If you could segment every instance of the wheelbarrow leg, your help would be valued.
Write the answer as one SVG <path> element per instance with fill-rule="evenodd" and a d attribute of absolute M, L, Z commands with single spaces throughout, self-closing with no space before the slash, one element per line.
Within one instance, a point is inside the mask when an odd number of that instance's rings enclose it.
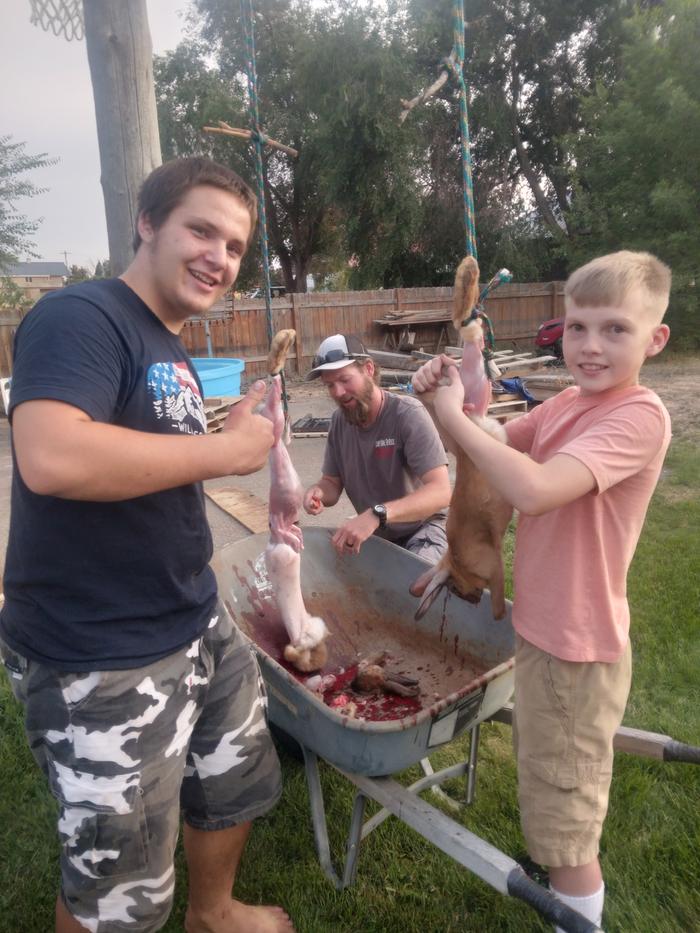
<path fill-rule="evenodd" d="M 317 755 L 306 746 L 302 745 L 315 840 L 318 857 L 324 873 L 339 891 L 355 882 L 365 807 L 367 798 L 360 790 L 356 791 L 349 833 L 346 843 L 346 856 L 342 879 L 334 868 L 330 850 L 322 787 L 321 787 Z"/>
<path fill-rule="evenodd" d="M 470 745 L 467 778 L 467 785 L 466 804 L 471 805 L 474 801 L 476 782 L 476 770 L 480 737 L 480 723 L 472 728 L 470 735 Z"/>
<path fill-rule="evenodd" d="M 465 768 L 467 776 L 466 793 L 464 804 L 454 799 L 437 784 L 430 788 L 432 793 L 447 806 L 454 811 L 458 810 L 464 805 L 470 805 L 474 802 L 476 782 L 476 772 L 480 735 L 480 724 L 478 724 L 469 731 L 470 743 L 468 760 Z M 420 764 L 425 775 L 432 776 L 435 772 L 428 757 L 421 759 Z"/>

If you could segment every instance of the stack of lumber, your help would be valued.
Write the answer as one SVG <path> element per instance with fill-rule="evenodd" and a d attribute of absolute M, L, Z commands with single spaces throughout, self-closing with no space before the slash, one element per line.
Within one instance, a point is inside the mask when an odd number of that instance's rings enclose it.
<path fill-rule="evenodd" d="M 371 349 L 367 349 L 369 356 L 381 367 L 380 386 L 388 388 L 407 385 L 411 379 L 412 373 L 418 369 L 423 361 L 415 358 L 412 354 Z M 423 354 L 427 358 L 431 358 L 433 354 Z"/>
<path fill-rule="evenodd" d="M 498 350 L 493 353 L 489 361 L 492 380 L 520 377 L 528 391 L 539 402 L 554 395 L 573 384 L 573 379 L 564 368 L 554 372 L 549 364 L 556 362 L 558 357 L 547 355 L 537 355 L 531 352 L 517 352 L 513 350 Z M 368 353 L 381 367 L 381 385 L 385 387 L 403 387 L 409 383 L 412 375 L 424 362 L 433 358 L 435 354 L 419 350 L 412 350 L 410 354 L 369 349 Z M 526 403 L 517 397 L 505 398 L 497 393 L 492 407 L 501 405 L 500 412 L 504 414 L 517 414 L 526 409 Z M 461 359 L 462 348 L 448 345 L 443 352 L 457 360 Z M 491 414 L 498 416 L 494 410 Z M 509 407 L 507 412 L 505 404 Z"/>
<path fill-rule="evenodd" d="M 207 433 L 214 433 L 220 430 L 228 415 L 231 406 L 240 400 L 242 395 L 228 397 L 210 398 L 204 398 L 204 411 L 207 423 Z"/>
<path fill-rule="evenodd" d="M 495 365 L 497 371 L 493 373 L 495 378 L 501 376 L 505 378 L 525 377 L 531 375 L 535 372 L 549 372 L 547 365 L 556 361 L 557 357 L 549 355 L 537 355 L 531 352 L 516 352 L 512 350 L 500 350 L 494 352 L 490 358 L 491 365 Z M 461 358 L 461 348 L 448 346 L 444 352 L 457 358 Z"/>
<path fill-rule="evenodd" d="M 425 360 L 432 358 L 435 354 L 422 353 L 423 359 L 418 359 L 414 354 L 410 354 L 371 349 L 366 349 L 370 356 L 382 369 L 382 371 L 392 372 L 401 371 L 409 371 L 409 377 L 411 372 L 416 371 Z"/>
<path fill-rule="evenodd" d="M 557 394 L 566 388 L 574 384 L 573 377 L 565 371 L 564 372 L 553 374 L 539 374 L 524 377 L 522 381 L 526 389 L 535 400 L 539 401 L 543 401 Z"/>
<path fill-rule="evenodd" d="M 494 354 L 492 358 L 501 376 L 506 378 L 525 377 L 536 371 L 545 370 L 546 364 L 554 362 L 558 359 L 554 356 L 539 356 L 532 353 L 522 353 L 516 354 L 508 351 Z"/>
<path fill-rule="evenodd" d="M 399 322 L 406 325 L 422 323 L 441 322 L 451 320 L 452 314 L 451 308 L 445 308 L 441 309 L 427 309 L 420 311 L 389 311 L 377 322 Z"/>

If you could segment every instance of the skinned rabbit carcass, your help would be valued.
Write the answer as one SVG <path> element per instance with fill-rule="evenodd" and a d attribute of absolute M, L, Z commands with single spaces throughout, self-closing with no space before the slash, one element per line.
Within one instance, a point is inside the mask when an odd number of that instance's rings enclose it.
<path fill-rule="evenodd" d="M 476 468 L 468 455 L 439 429 L 443 439 L 456 458 L 456 479 L 449 507 L 446 527 L 448 550 L 436 566 L 430 568 L 413 583 L 410 590 L 413 595 L 423 597 L 414 618 L 421 619 L 446 585 L 471 603 L 478 603 L 485 588 L 490 588 L 492 612 L 495 619 L 502 619 L 506 613 L 502 551 L 502 540 L 512 514 L 512 506 L 490 484 L 487 477 Z M 486 416 L 491 397 L 491 384 L 486 374 L 483 357 L 484 341 L 482 322 L 479 317 L 470 313 L 477 305 L 479 273 L 478 265 L 474 257 L 466 257 L 458 268 L 455 280 L 453 322 L 463 341 L 462 359 L 459 371 L 465 392 L 465 401 L 474 407 L 468 416 L 483 429 L 500 441 L 506 442 L 505 429 L 494 419 Z M 419 396 L 430 410 L 433 393 L 426 393 Z"/>
<path fill-rule="evenodd" d="M 269 454 L 270 480 L 269 508 L 270 538 L 265 550 L 265 560 L 268 574 L 289 639 L 284 651 L 285 659 L 302 672 L 317 670 L 325 663 L 327 656 L 325 641 L 327 630 L 322 619 L 309 614 L 304 604 L 301 588 L 300 564 L 303 545 L 302 531 L 296 523 L 302 506 L 303 490 L 287 449 L 286 422 L 282 404 L 282 382 L 280 374 L 287 354 L 295 338 L 294 330 L 284 330 L 277 333 L 273 339 L 268 364 L 272 376 L 262 413 L 272 422 L 274 430 L 274 442 Z"/>

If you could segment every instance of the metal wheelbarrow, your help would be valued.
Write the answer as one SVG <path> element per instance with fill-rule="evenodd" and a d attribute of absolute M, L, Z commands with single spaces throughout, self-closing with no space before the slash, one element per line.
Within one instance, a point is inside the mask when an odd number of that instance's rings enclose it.
<path fill-rule="evenodd" d="M 220 550 L 212 561 L 221 596 L 235 622 L 254 645 L 267 688 L 270 722 L 296 741 L 303 751 L 318 858 L 326 875 L 339 890 L 355 882 L 360 841 L 392 814 L 501 893 L 522 899 L 546 919 L 571 933 L 593 933 L 599 928 L 556 899 L 530 878 L 516 861 L 417 795 L 427 787 L 442 793 L 438 785 L 449 778 L 467 775 L 467 804 L 472 799 L 480 723 L 492 717 L 506 721 L 514 680 L 514 635 L 509 615 L 498 623 L 492 618 L 488 591 L 477 606 L 450 594 L 435 603 L 419 624 L 413 619 L 417 604 L 408 587 L 425 568 L 425 562 L 401 548 L 375 537 L 366 541 L 359 556 L 337 557 L 327 528 L 306 527 L 301 567 L 303 595 L 308 611 L 323 618 L 329 630 L 329 657 L 323 673 L 332 672 L 332 688 L 320 694 L 305 685 L 309 678 L 289 668 L 281 655 L 287 639 L 266 571 L 263 553 L 268 535 L 256 534 Z M 389 653 L 395 666 L 419 681 L 418 697 L 354 697 L 352 712 L 336 700 L 353 695 L 349 686 L 359 658 L 378 649 Z M 342 873 L 337 873 L 332 862 L 317 758 L 321 757 L 357 787 Z M 427 756 L 466 730 L 472 731 L 469 760 L 434 773 Z M 426 775 L 408 788 L 390 776 L 419 762 Z M 366 800 L 376 800 L 384 809 L 364 822 Z"/>

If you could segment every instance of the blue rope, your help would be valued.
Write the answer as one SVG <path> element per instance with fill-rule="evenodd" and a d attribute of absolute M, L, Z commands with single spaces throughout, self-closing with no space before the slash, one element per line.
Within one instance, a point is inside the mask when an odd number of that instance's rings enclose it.
<path fill-rule="evenodd" d="M 241 9 L 245 46 L 250 122 L 255 155 L 255 164 L 260 230 L 260 242 L 262 258 L 268 340 L 271 345 L 273 334 L 269 254 L 265 200 L 265 191 L 262 156 L 262 148 L 266 138 L 259 126 L 259 115 L 253 9 L 251 0 L 241 0 Z"/>
<path fill-rule="evenodd" d="M 464 15 L 463 0 L 454 0 L 453 11 L 453 47 L 452 56 L 445 63 L 458 84 L 460 92 L 460 128 L 463 202 L 467 253 L 477 259 L 474 202 L 468 119 L 467 90 L 463 71 L 465 55 L 464 42 Z"/>

